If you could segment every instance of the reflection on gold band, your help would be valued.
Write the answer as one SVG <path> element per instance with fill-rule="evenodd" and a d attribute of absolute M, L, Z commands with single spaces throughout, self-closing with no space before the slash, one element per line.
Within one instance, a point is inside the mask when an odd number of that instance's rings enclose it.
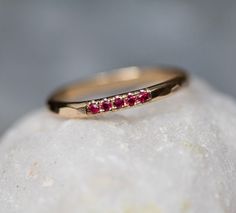
<path fill-rule="evenodd" d="M 111 72 L 98 74 L 94 77 L 87 80 L 74 83 L 57 90 L 49 99 L 47 103 L 50 110 L 62 116 L 70 118 L 82 118 L 107 112 L 111 112 L 136 106 L 159 99 L 172 93 L 181 87 L 185 82 L 186 84 L 188 78 L 186 72 L 177 68 L 148 68 L 128 67 Z M 100 98 L 95 97 L 91 98 L 90 95 L 97 95 L 103 93 L 109 93 L 106 95 L 101 95 Z"/>

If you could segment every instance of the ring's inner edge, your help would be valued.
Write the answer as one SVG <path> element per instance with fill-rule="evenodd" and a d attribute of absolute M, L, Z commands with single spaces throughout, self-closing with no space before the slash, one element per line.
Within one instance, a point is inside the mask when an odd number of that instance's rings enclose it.
<path fill-rule="evenodd" d="M 135 67 L 126 68 L 117 70 L 113 72 L 107 73 L 103 73 L 96 75 L 96 77 L 91 79 L 79 82 L 76 82 L 68 86 L 66 86 L 57 91 L 51 98 L 52 100 L 57 101 L 82 101 L 102 97 L 133 90 L 141 88 L 147 87 L 170 80 L 176 77 L 180 74 L 180 71 L 176 69 L 164 68 L 156 69 L 152 68 L 147 69 L 143 69 Z M 103 94 L 106 92 L 108 94 Z"/>

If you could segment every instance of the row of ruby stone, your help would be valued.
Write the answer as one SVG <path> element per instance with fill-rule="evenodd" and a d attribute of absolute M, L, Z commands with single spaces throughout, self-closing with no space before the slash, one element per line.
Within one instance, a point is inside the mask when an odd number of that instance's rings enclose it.
<path fill-rule="evenodd" d="M 111 100 L 107 99 L 104 99 L 98 103 L 94 102 L 88 104 L 87 109 L 88 112 L 93 114 L 97 114 L 97 113 L 110 111 L 113 109 L 120 109 L 124 107 L 130 106 L 130 107 L 140 103 L 144 103 L 150 100 L 151 98 L 151 94 L 150 92 L 145 90 L 141 90 L 136 94 L 129 93 L 126 97 L 116 96 L 115 98 L 111 98 Z"/>

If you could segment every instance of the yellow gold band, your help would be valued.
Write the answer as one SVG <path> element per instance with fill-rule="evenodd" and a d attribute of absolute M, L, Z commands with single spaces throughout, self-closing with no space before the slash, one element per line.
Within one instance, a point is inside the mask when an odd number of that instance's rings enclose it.
<path fill-rule="evenodd" d="M 79 82 L 73 83 L 58 90 L 50 96 L 47 103 L 49 108 L 52 112 L 57 113 L 62 116 L 70 118 L 81 118 L 93 115 L 97 115 L 108 112 L 111 112 L 136 106 L 156 100 L 168 95 L 176 91 L 187 82 L 188 77 L 185 71 L 177 68 L 148 68 L 128 67 L 111 72 L 98 74 L 93 78 Z M 89 98 L 89 95 L 104 93 L 109 91 L 109 95 L 101 95 L 102 98 Z"/>

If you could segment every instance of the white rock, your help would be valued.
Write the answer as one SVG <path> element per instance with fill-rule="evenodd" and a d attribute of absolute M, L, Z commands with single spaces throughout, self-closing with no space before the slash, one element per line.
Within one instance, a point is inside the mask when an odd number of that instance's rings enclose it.
<path fill-rule="evenodd" d="M 133 109 L 115 113 L 110 113 L 101 117 L 85 120 L 66 120 L 53 116 L 44 109 L 33 113 L 25 118 L 6 133 L 0 145 L 0 213 L 98 213 L 225 213 L 236 213 L 236 105 L 234 101 L 210 88 L 200 80 L 194 80 L 189 87 L 162 101 Z"/>

